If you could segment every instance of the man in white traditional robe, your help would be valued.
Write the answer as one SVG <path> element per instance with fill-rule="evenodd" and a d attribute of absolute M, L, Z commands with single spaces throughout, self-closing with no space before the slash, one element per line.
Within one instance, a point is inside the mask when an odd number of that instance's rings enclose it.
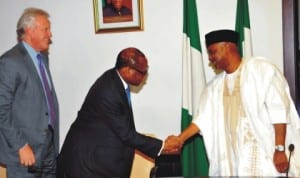
<path fill-rule="evenodd" d="M 203 136 L 209 162 L 209 176 L 285 176 L 300 177 L 300 121 L 293 102 L 290 95 L 289 88 L 286 80 L 279 69 L 265 59 L 257 57 L 246 59 L 241 59 L 237 45 L 238 35 L 235 31 L 227 30 L 218 30 L 209 33 L 205 36 L 209 60 L 217 69 L 225 70 L 216 76 L 207 86 L 202 93 L 197 116 L 193 120 L 189 127 L 177 136 L 170 136 L 168 142 L 178 143 L 177 148 L 181 148 L 182 144 L 189 138 L 195 134 L 199 133 Z M 291 154 L 290 165 L 289 162 L 289 151 L 288 146 L 293 144 L 295 149 Z"/>

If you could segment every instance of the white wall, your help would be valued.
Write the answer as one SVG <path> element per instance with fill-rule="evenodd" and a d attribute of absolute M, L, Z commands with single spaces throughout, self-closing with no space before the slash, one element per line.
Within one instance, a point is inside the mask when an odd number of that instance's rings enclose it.
<path fill-rule="evenodd" d="M 32 6 L 42 8 L 49 12 L 51 16 L 53 39 L 53 43 L 50 48 L 50 65 L 60 103 L 61 141 L 63 141 L 68 128 L 74 120 L 88 90 L 94 81 L 106 70 L 114 66 L 117 53 L 122 49 L 129 46 L 134 46 L 142 50 L 148 58 L 150 67 L 147 83 L 139 93 L 132 96 L 135 119 L 137 130 L 144 133 L 153 133 L 158 137 L 163 139 L 170 134 L 178 134 L 180 130 L 181 104 L 181 70 L 182 10 L 183 6 L 181 0 L 144 0 L 144 31 L 120 33 L 94 34 L 93 0 L 83 0 L 74 2 L 73 0 L 28 0 L 24 1 L 16 0 L 0 0 L 0 20 L 1 24 L 0 33 L 0 50 L 1 54 L 16 43 L 16 23 L 24 8 Z M 249 4 L 254 48 L 254 54 L 268 57 L 282 69 L 282 32 L 281 1 L 257 0 L 250 0 Z M 223 28 L 234 29 L 235 22 L 236 0 L 219 1 L 215 0 L 198 0 L 197 4 L 200 33 L 203 51 L 205 52 L 204 34 L 212 30 Z M 214 75 L 212 71 L 207 65 L 207 55 L 204 53 L 207 79 L 211 79 Z"/>

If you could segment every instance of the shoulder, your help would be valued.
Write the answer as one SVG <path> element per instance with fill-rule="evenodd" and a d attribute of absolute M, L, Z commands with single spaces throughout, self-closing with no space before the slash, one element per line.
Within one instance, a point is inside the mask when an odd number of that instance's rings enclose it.
<path fill-rule="evenodd" d="M 130 9 L 124 6 L 121 8 L 121 11 L 124 16 L 125 15 L 130 15 L 132 13 Z"/>
<path fill-rule="evenodd" d="M 274 71 L 280 71 L 278 67 L 274 64 L 270 62 L 270 60 L 264 57 L 251 57 L 253 58 L 246 59 L 243 62 L 243 69 L 245 69 L 249 72 L 252 71 L 258 73 L 262 73 Z"/>
<path fill-rule="evenodd" d="M 242 79 L 240 80 L 245 80 L 249 81 L 250 80 L 255 80 L 257 83 L 258 81 L 260 82 L 262 86 L 266 86 L 271 82 L 275 79 L 279 79 L 284 80 L 284 76 L 282 71 L 275 65 L 268 60 L 268 59 L 260 57 L 254 57 L 256 58 L 251 58 L 246 61 L 245 62 L 242 67 L 241 74 Z"/>
<path fill-rule="evenodd" d="M 114 79 L 118 78 L 118 76 L 117 71 L 113 68 L 106 70 L 100 77 L 99 79 L 111 81 L 116 80 Z"/>
<path fill-rule="evenodd" d="M 13 59 L 22 57 L 27 55 L 27 52 L 24 46 L 20 43 L 17 44 L 10 49 L 8 50 L 0 56 L 1 61 L 2 60 Z"/>
<path fill-rule="evenodd" d="M 108 5 L 104 7 L 103 10 L 103 16 L 113 16 L 117 15 L 117 13 L 113 7 L 114 6 Z"/>
<path fill-rule="evenodd" d="M 28 54 L 26 50 L 23 45 L 19 44 L 17 44 L 9 50 L 5 52 L 5 53 L 1 55 L 0 60 L 0 64 L 1 66 L 8 65 L 6 66 L 11 66 L 11 68 L 16 68 L 18 66 L 23 66 L 24 60 Z"/>
<path fill-rule="evenodd" d="M 244 60 L 243 63 L 245 66 L 250 67 L 259 67 L 261 66 L 265 67 L 267 66 L 271 67 L 275 67 L 275 65 L 271 63 L 269 59 L 264 57 L 258 56 L 256 57 L 252 57 Z"/>
<path fill-rule="evenodd" d="M 10 55 L 14 53 L 19 53 L 23 51 L 22 49 L 26 50 L 25 49 L 25 47 L 20 43 L 19 43 L 15 45 L 2 54 L 1 57 L 2 58 L 8 55 Z"/>
<path fill-rule="evenodd" d="M 113 68 L 111 69 L 110 69 L 106 71 L 95 81 L 94 86 L 96 86 L 98 88 L 105 89 L 110 88 L 108 89 L 115 88 L 111 86 L 118 84 L 117 83 L 121 82 L 121 81 L 115 69 Z"/>

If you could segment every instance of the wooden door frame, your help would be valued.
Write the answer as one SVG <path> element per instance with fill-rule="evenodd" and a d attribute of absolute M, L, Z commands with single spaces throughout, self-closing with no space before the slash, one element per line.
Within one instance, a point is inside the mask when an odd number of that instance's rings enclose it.
<path fill-rule="evenodd" d="M 283 66 L 284 74 L 289 84 L 290 88 L 291 96 L 297 106 L 299 101 L 298 94 L 298 86 L 297 77 L 298 65 L 296 56 L 297 54 L 297 46 L 296 39 L 298 35 L 296 34 L 298 29 L 296 21 L 298 18 L 296 13 L 296 9 L 298 9 L 297 4 L 295 0 L 282 0 L 282 7 L 283 41 Z"/>

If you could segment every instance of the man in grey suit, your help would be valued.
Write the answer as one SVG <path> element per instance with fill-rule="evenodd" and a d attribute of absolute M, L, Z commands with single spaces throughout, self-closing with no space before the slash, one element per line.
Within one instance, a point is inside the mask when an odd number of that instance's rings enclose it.
<path fill-rule="evenodd" d="M 0 58 L 0 163 L 6 165 L 8 178 L 54 178 L 55 170 L 56 158 L 58 154 L 59 146 L 58 103 L 49 69 L 47 52 L 51 41 L 51 36 L 49 14 L 43 10 L 34 8 L 25 9 L 18 22 L 17 26 L 18 44 L 3 54 Z"/>

